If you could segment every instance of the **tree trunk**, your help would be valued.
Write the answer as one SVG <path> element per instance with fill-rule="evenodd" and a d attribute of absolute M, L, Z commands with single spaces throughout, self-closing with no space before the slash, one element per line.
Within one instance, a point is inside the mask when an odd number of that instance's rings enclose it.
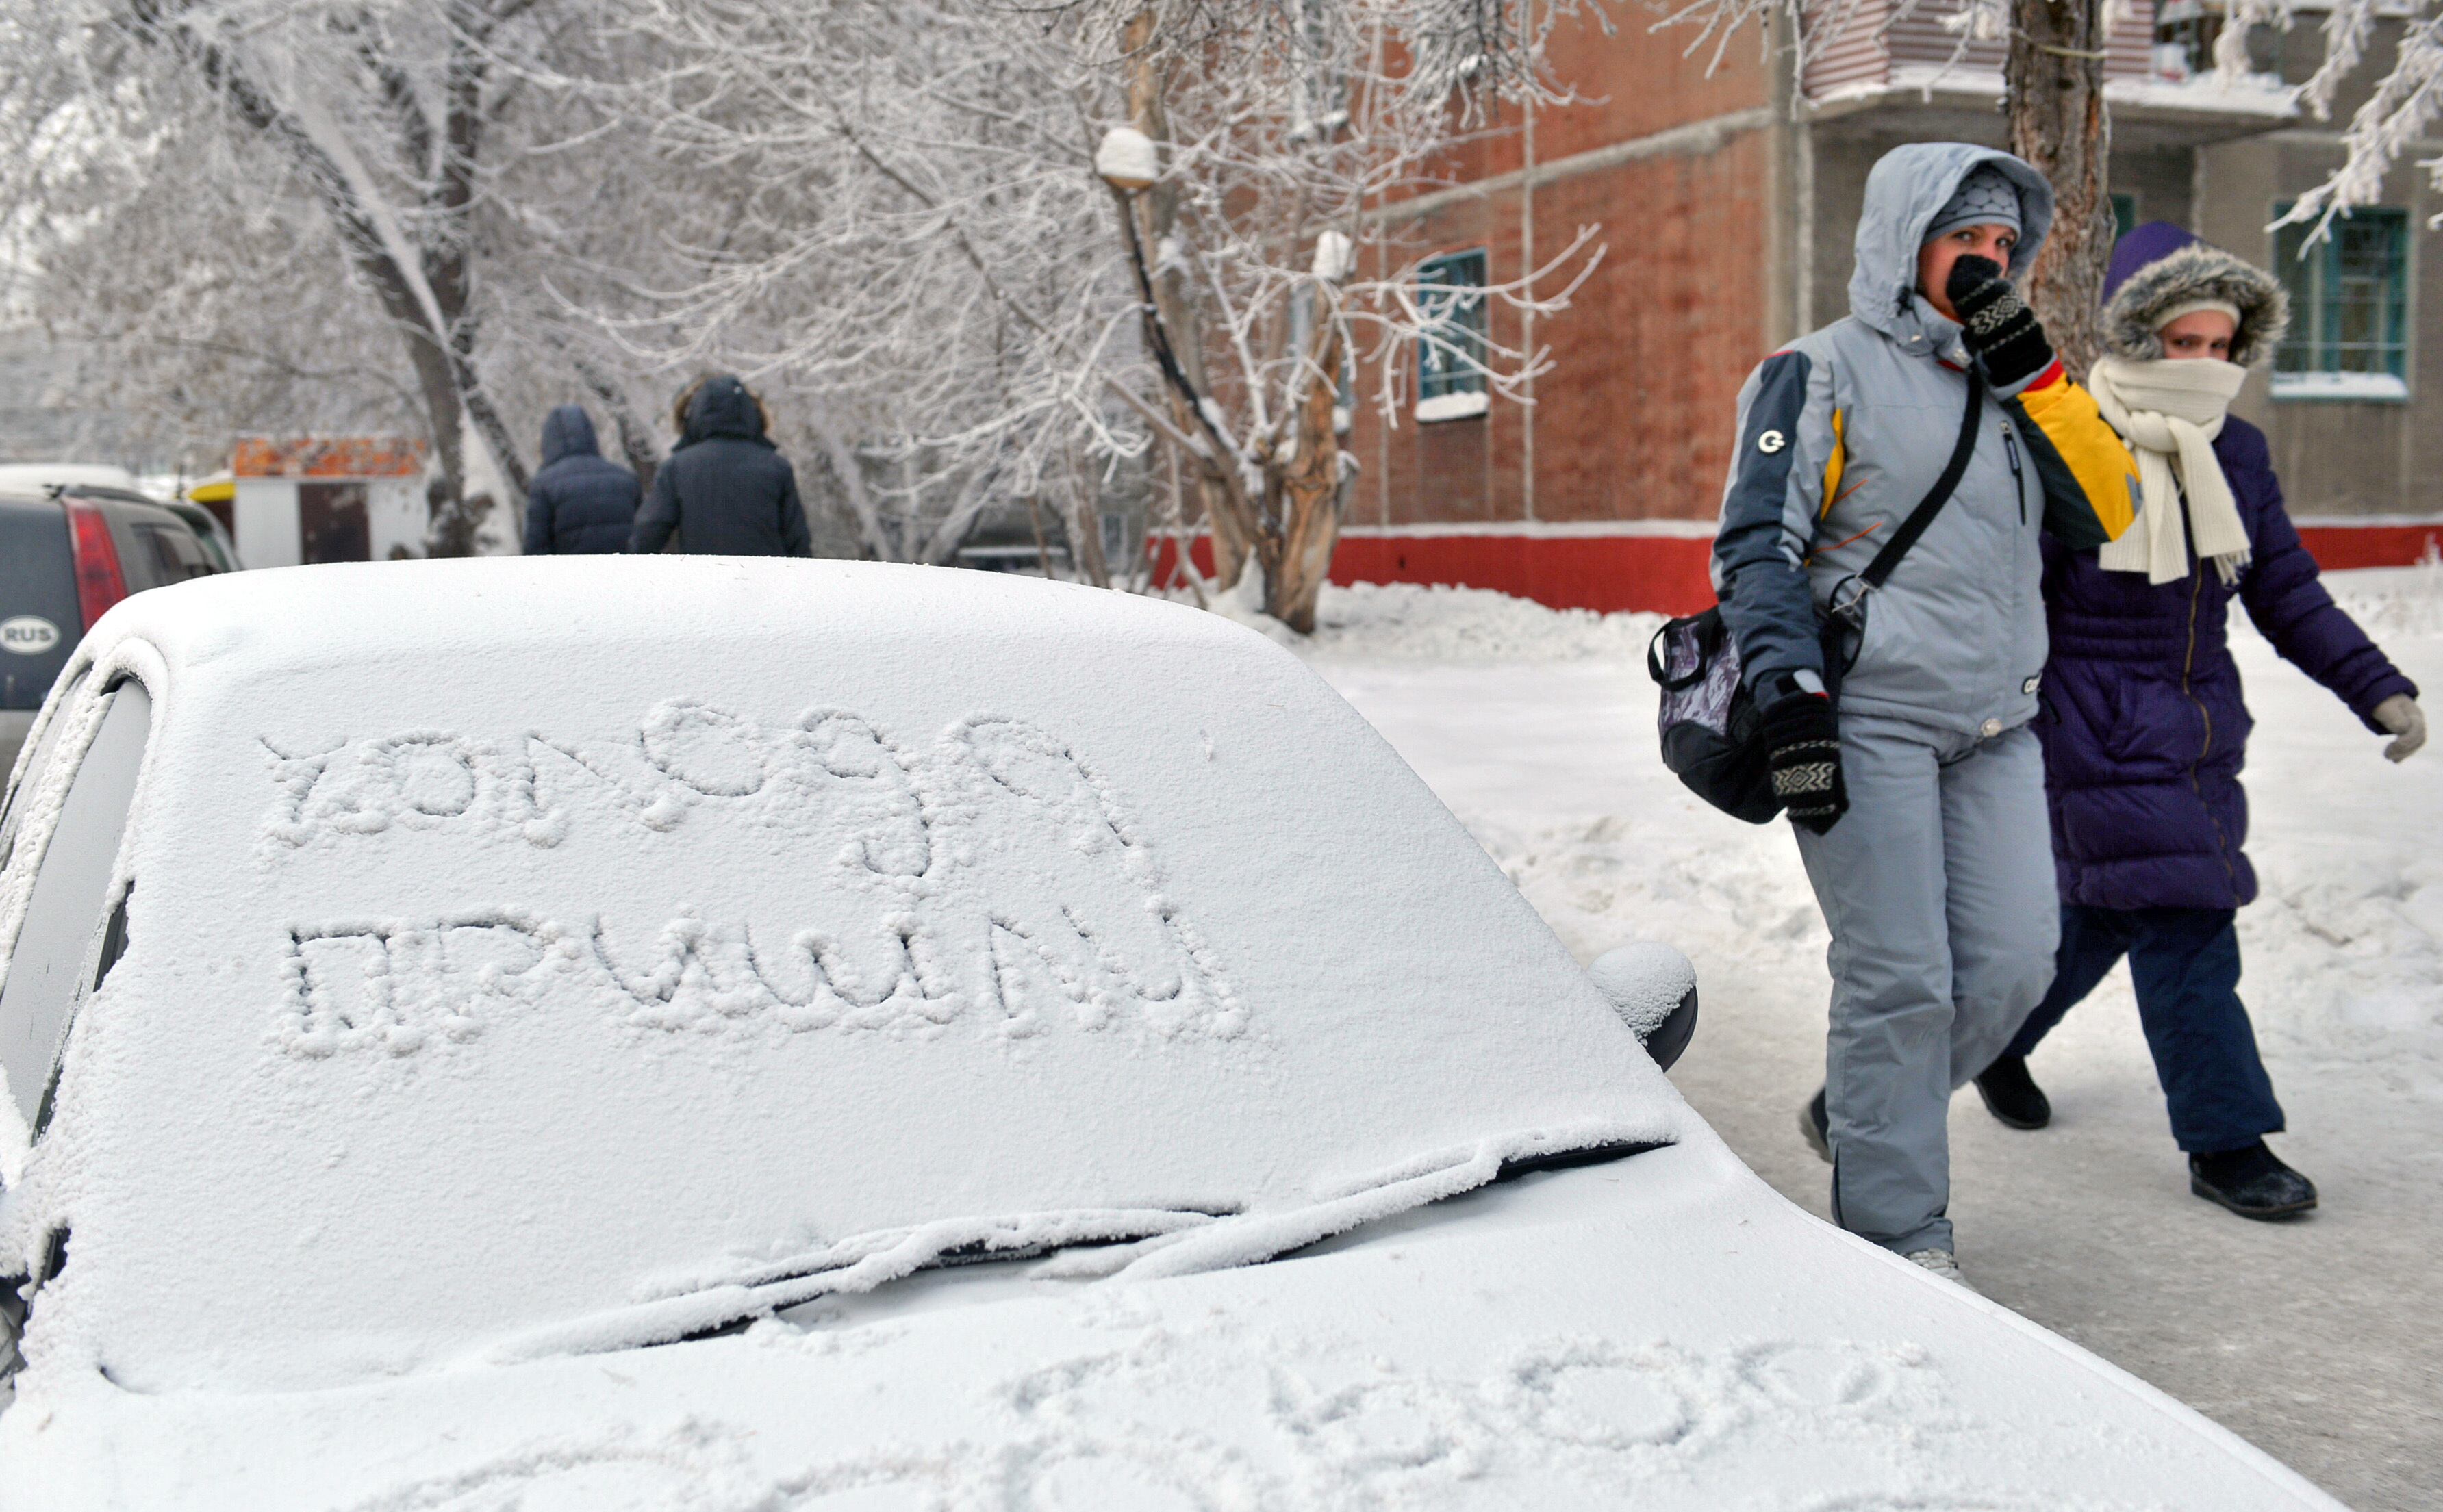
<path fill-rule="evenodd" d="M 1278 497 L 1275 512 L 1284 524 L 1278 542 L 1259 538 L 1258 549 L 1265 569 L 1266 611 L 1301 634 L 1313 633 L 1319 590 L 1327 579 L 1340 523 L 1340 455 L 1334 419 L 1343 340 L 1333 292 L 1318 282 L 1315 297 L 1315 328 L 1296 415 L 1294 454 L 1268 468 Z"/>
<path fill-rule="evenodd" d="M 1166 182 L 1123 200 L 1122 214 L 1135 214 L 1143 257 L 1148 258 L 1153 312 L 1167 337 L 1173 356 L 1189 386 L 1200 395 L 1209 395 L 1193 295 L 1184 268 L 1159 266 L 1164 245 L 1176 231 L 1178 186 Z M 1185 459 L 1196 483 L 1204 521 L 1213 536 L 1217 581 L 1223 590 L 1236 586 L 1256 533 L 1219 470 L 1233 465 L 1228 456 Z M 1155 46 L 1156 12 L 1149 5 L 1131 18 L 1122 42 L 1133 62 L 1130 72 L 1129 100 L 1131 126 L 1155 143 L 1167 162 L 1169 137 Z M 1175 426 L 1185 435 L 1198 436 L 1204 425 L 1176 391 L 1166 392 Z"/>
<path fill-rule="evenodd" d="M 582 382 L 606 410 L 617 431 L 621 452 L 646 494 L 651 491 L 660 458 L 648 426 L 635 413 L 623 389 L 611 375 L 590 360 L 579 357 L 573 364 Z"/>
<path fill-rule="evenodd" d="M 2110 255 L 2114 226 L 2107 190 L 2110 128 L 2103 89 L 2107 31 L 2106 0 L 2012 0 L 2012 29 L 2005 73 L 2011 149 L 2046 175 L 2055 191 L 2055 214 L 2048 239 L 2032 266 L 2030 301 L 2069 373 L 2082 378 L 2100 352 L 2099 300 Z"/>

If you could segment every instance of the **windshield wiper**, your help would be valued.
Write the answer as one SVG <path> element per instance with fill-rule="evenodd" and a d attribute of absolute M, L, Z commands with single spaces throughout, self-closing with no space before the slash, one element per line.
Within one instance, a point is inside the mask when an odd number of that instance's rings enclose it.
<path fill-rule="evenodd" d="M 827 1295 L 865 1292 L 923 1270 L 962 1264 L 1025 1259 L 1083 1246 L 1118 1245 L 1174 1234 L 1224 1220 L 1228 1211 L 1196 1209 L 1071 1210 L 942 1221 L 858 1235 L 790 1256 L 726 1266 L 649 1284 L 646 1297 L 630 1306 L 538 1328 L 506 1340 L 486 1354 L 493 1363 L 640 1347 L 703 1337 Z"/>
<path fill-rule="evenodd" d="M 866 1292 L 924 1270 L 954 1265 L 1055 1256 L 1035 1273 L 1047 1279 L 1158 1279 L 1261 1263 L 1404 1211 L 1521 1175 L 1614 1159 L 1670 1144 L 1673 1130 L 1661 1120 L 1603 1120 L 1506 1133 L 1412 1157 L 1392 1167 L 1321 1185 L 1316 1202 L 1294 1209 L 1243 1212 L 1187 1208 L 1084 1210 L 947 1220 L 858 1235 L 793 1255 L 663 1278 L 634 1304 L 515 1336 L 486 1354 L 493 1364 L 648 1346 L 707 1337 L 827 1295 Z"/>
<path fill-rule="evenodd" d="M 1149 1280 L 1260 1263 L 1409 1210 L 1531 1172 L 1596 1163 L 1672 1144 L 1669 1124 L 1658 1120 L 1635 1122 L 1606 1120 L 1502 1134 L 1421 1156 L 1390 1168 L 1332 1184 L 1317 1193 L 1325 1200 L 1284 1211 L 1246 1213 L 1132 1246 L 1133 1257 L 1111 1273 L 1127 1280 Z"/>

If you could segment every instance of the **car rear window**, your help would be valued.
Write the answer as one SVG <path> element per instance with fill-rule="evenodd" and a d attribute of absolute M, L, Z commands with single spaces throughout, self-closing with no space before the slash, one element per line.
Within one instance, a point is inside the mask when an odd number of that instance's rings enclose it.
<path fill-rule="evenodd" d="M 0 501 L 0 709 L 28 710 L 37 709 L 83 633 L 65 514 L 56 502 Z"/>
<path fill-rule="evenodd" d="M 211 574 L 217 569 L 199 540 L 183 523 L 138 523 L 134 529 L 148 548 L 156 583 L 163 585 Z"/>

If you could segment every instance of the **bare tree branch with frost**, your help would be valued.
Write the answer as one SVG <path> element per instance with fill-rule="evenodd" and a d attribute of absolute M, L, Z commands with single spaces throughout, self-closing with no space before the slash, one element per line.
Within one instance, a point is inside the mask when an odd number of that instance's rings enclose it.
<path fill-rule="evenodd" d="M 1305 628 L 1335 533 L 1348 462 L 1337 445 L 1343 358 L 1373 365 L 1387 423 L 1420 338 L 1510 395 L 1550 361 L 1543 350 L 1451 340 L 1372 210 L 1424 183 L 1497 98 L 1565 100 L 1542 64 L 1545 33 L 1580 0 L 1094 0 L 1022 6 L 987 0 L 837 0 L 785 8 L 735 0 L 639 0 L 622 34 L 661 65 L 618 86 L 619 109 L 646 124 L 658 150 L 735 179 L 737 197 L 676 207 L 668 233 L 694 268 L 687 282 L 631 290 L 642 302 L 604 322 L 641 356 L 684 366 L 726 353 L 753 377 L 769 373 L 825 408 L 826 450 L 871 553 L 929 560 L 954 547 L 971 510 L 993 499 L 1050 502 L 1075 542 L 1100 537 L 1088 474 L 1111 475 L 1166 446 L 1192 480 L 1229 583 L 1255 561 L 1270 612 Z M 1557 313 L 1597 252 L 1590 228 L 1534 275 L 1469 293 L 1515 308 Z M 1145 187 L 1117 191 L 1097 175 L 1095 153 L 1114 126 L 1140 133 L 1155 149 Z"/>
<path fill-rule="evenodd" d="M 628 430 L 633 376 L 613 376 L 615 349 L 533 281 L 586 253 L 631 262 L 643 238 L 589 236 L 633 213 L 601 201 L 578 155 L 605 123 L 582 116 L 590 101 L 538 90 L 533 80 L 595 65 L 596 8 L 579 0 L 14 0 L 0 10 L 16 56 L 46 59 L 0 111 L 0 163 L 14 213 L 7 232 L 36 309 L 81 335 L 111 337 L 111 370 L 94 384 L 130 401 L 148 390 L 192 428 L 256 421 L 289 426 L 398 424 L 430 434 L 442 476 L 434 539 L 465 538 L 470 445 L 517 503 L 526 474 L 501 394 L 584 387 Z"/>

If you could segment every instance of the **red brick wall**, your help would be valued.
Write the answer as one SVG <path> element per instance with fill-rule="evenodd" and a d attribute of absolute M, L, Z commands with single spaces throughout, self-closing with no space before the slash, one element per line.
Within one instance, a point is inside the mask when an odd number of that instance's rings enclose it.
<path fill-rule="evenodd" d="M 1734 134 L 1712 153 L 1659 155 L 1545 182 L 1534 189 L 1535 255 L 1549 261 L 1584 227 L 1596 227 L 1605 256 L 1565 312 L 1537 320 L 1534 337 L 1556 366 L 1535 383 L 1534 519 L 1559 521 L 1708 518 L 1717 510 L 1737 388 L 1767 348 L 1769 134 L 1753 129 Z M 1375 408 L 1378 368 L 1360 362 L 1358 413 L 1348 445 L 1364 468 L 1350 497 L 1350 525 L 1515 521 L 1526 518 L 1525 410 L 1496 395 L 1487 415 L 1422 425 L 1413 418 L 1413 353 L 1403 355 L 1408 385 L 1396 422 L 1387 428 Z M 1626 22 L 1612 37 L 1575 23 L 1554 42 L 1556 66 L 1591 102 L 1538 113 L 1535 150 L 1538 165 L 1762 104 L 1767 95 L 1752 49 L 1736 48 L 1713 81 L 1679 54 L 1685 38 L 1655 37 Z M 1398 245 L 1372 254 L 1387 272 L 1424 255 L 1486 247 L 1490 282 L 1513 281 L 1524 272 L 1520 191 L 1514 189 L 1385 225 Z M 1516 171 L 1524 156 L 1521 134 L 1474 145 L 1452 169 L 1469 181 Z M 1490 313 L 1496 339 L 1519 345 L 1519 317 L 1497 302 Z M 1544 286 L 1566 287 L 1569 272 Z"/>

